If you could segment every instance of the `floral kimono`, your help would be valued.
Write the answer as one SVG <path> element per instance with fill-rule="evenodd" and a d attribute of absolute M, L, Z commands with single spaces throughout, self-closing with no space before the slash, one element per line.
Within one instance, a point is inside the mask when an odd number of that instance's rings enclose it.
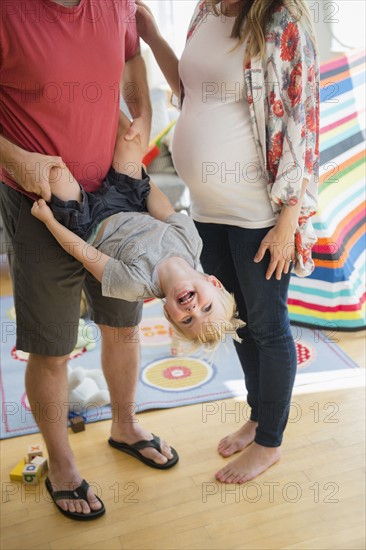
<path fill-rule="evenodd" d="M 265 37 L 266 45 L 264 59 L 250 59 L 248 46 L 243 64 L 246 97 L 249 105 L 254 135 L 260 161 L 268 182 L 268 191 L 272 208 L 277 218 L 282 206 L 290 207 L 298 203 L 304 178 L 308 181 L 306 191 L 302 204 L 295 237 L 296 256 L 294 271 L 298 276 L 307 276 L 314 270 L 314 263 L 311 257 L 311 250 L 317 239 L 311 221 L 317 209 L 317 189 L 319 165 L 319 71 L 317 55 L 310 37 L 307 32 L 285 6 L 279 6 L 273 15 L 269 29 Z M 188 31 L 187 43 L 212 7 L 210 3 L 201 0 L 197 6 Z M 181 82 L 180 107 L 184 99 L 184 89 Z"/>

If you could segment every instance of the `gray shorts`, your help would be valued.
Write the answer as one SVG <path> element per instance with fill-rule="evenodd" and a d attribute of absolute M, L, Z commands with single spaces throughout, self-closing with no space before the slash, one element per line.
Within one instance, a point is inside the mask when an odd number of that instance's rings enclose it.
<path fill-rule="evenodd" d="M 81 292 L 84 287 L 90 310 L 90 317 L 95 323 L 115 327 L 133 327 L 139 324 L 142 314 L 142 302 L 133 303 L 122 300 L 102 296 L 100 283 L 77 261 L 63 250 L 43 223 L 31 215 L 32 200 L 0 182 L 0 209 L 7 235 L 7 246 L 12 278 L 16 314 L 17 334 L 16 347 L 26 352 L 49 356 L 61 356 L 68 355 L 76 344 L 80 308 Z"/>

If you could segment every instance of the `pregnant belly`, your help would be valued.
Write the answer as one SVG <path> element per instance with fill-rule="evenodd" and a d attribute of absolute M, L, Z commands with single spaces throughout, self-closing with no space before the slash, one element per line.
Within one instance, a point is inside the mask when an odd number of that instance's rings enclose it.
<path fill-rule="evenodd" d="M 227 190 L 240 184 L 249 183 L 253 185 L 263 184 L 263 177 L 249 119 L 245 120 L 242 112 L 236 112 L 222 107 L 193 114 L 188 108 L 183 112 L 176 125 L 174 133 L 172 152 L 173 162 L 178 173 L 190 189 L 193 199 L 197 193 L 209 193 L 217 194 L 220 201 L 223 188 Z"/>
<path fill-rule="evenodd" d="M 203 110 L 196 112 L 186 104 L 175 128 L 172 149 L 173 162 L 178 173 L 190 190 L 193 218 L 199 221 L 226 223 L 250 228 L 261 227 L 268 227 L 273 224 L 274 220 L 267 189 L 267 180 L 261 168 L 254 140 L 249 113 L 243 113 L 240 105 Z"/>

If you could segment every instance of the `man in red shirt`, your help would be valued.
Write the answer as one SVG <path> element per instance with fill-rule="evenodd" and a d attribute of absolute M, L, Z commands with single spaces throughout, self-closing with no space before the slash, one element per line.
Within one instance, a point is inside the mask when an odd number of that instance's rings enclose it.
<path fill-rule="evenodd" d="M 114 441 L 131 445 L 140 442 L 132 452 L 151 466 L 161 468 L 173 466 L 177 460 L 169 446 L 142 428 L 134 417 L 134 402 L 139 363 L 139 349 L 137 326 L 141 318 L 142 305 L 102 297 L 99 283 L 85 272 L 82 265 L 62 250 L 42 223 L 32 216 L 30 211 L 34 198 L 50 199 L 49 175 L 51 168 L 65 163 L 80 184 L 88 191 L 98 190 L 111 165 L 119 118 L 121 77 L 123 95 L 134 121 L 125 139 L 132 139 L 139 134 L 146 147 L 149 139 L 151 116 L 145 68 L 140 52 L 134 16 L 134 0 L 0 0 L 1 12 L 0 43 L 1 143 L 0 205 L 5 226 L 11 240 L 10 258 L 17 318 L 17 348 L 30 353 L 26 373 L 26 390 L 33 413 L 47 445 L 49 460 L 49 476 L 46 486 L 62 513 L 74 519 L 93 519 L 104 513 L 104 506 L 80 476 L 67 438 L 67 359 L 76 342 L 81 289 L 85 288 L 93 318 L 100 328 L 102 339 L 102 367 L 110 389 L 113 417 L 111 436 Z M 48 419 L 44 412 L 51 402 L 63 413 L 58 419 Z"/>

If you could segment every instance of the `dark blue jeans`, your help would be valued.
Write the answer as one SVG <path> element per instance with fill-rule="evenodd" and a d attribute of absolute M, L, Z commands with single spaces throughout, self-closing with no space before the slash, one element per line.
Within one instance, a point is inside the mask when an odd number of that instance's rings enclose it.
<path fill-rule="evenodd" d="M 236 298 L 240 318 L 248 324 L 237 332 L 242 339 L 242 343 L 234 342 L 244 372 L 245 382 L 248 393 L 247 401 L 251 409 L 251 420 L 258 422 L 255 439 L 258 444 L 269 447 L 276 447 L 281 444 L 288 417 L 292 390 L 297 366 L 296 350 L 290 327 L 287 306 L 287 297 L 290 275 L 282 275 L 280 282 L 273 275 L 269 281 L 264 278 L 270 259 L 269 251 L 260 263 L 254 263 L 253 258 L 269 228 L 261 229 L 247 229 L 234 226 L 195 222 L 203 242 L 201 261 L 205 273 L 215 275 Z"/>

